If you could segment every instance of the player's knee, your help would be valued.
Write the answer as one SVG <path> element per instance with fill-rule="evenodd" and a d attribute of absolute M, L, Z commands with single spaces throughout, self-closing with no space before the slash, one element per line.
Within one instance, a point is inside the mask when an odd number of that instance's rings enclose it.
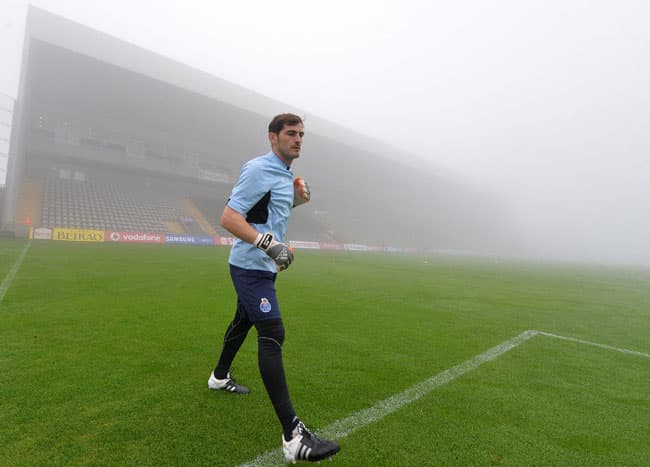
<path fill-rule="evenodd" d="M 285 330 L 281 319 L 271 319 L 258 322 L 255 325 L 258 332 L 258 340 L 268 340 L 273 341 L 282 347 L 285 336 Z"/>

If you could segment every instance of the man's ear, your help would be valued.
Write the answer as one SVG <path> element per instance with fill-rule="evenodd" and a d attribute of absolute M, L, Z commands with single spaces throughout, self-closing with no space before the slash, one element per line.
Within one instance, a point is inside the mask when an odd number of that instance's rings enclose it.
<path fill-rule="evenodd" d="M 268 133 L 268 138 L 272 146 L 273 146 L 277 143 L 278 137 L 279 136 L 275 133 L 271 132 Z"/>

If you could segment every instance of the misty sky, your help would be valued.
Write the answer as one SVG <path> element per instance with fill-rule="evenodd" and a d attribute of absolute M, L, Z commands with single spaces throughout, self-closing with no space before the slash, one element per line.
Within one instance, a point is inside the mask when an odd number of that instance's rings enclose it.
<path fill-rule="evenodd" d="M 328 2 L 247 1 L 243 2 L 181 0 L 33 0 L 34 5 L 233 82 L 375 138 L 412 153 L 415 161 L 434 170 L 459 174 L 500 195 L 536 252 L 558 258 L 650 262 L 650 1 L 516 1 L 333 0 Z M 15 97 L 27 1 L 1 0 L 0 11 L 0 92 Z"/>

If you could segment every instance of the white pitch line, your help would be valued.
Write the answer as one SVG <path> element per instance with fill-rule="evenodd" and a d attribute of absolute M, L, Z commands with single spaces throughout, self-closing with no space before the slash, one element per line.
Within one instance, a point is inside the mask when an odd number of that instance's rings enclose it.
<path fill-rule="evenodd" d="M 7 291 L 14 277 L 21 266 L 25 256 L 31 244 L 31 239 L 26 245 L 19 256 L 17 260 L 12 267 L 5 278 L 0 286 L 0 302 L 2 302 Z"/>
<path fill-rule="evenodd" d="M 365 426 L 378 421 L 408 404 L 420 398 L 437 387 L 444 385 L 487 362 L 495 359 L 533 337 L 539 335 L 588 345 L 632 355 L 650 358 L 650 354 L 588 341 L 576 338 L 563 336 L 536 330 L 528 330 L 462 363 L 429 378 L 396 395 L 379 402 L 372 407 L 360 411 L 334 422 L 318 432 L 323 438 L 338 439 L 344 437 Z M 241 465 L 240 467 L 259 467 L 273 465 L 284 465 L 282 449 L 274 449 L 262 454 L 253 460 Z"/>
<path fill-rule="evenodd" d="M 448 383 L 487 362 L 493 360 L 538 334 L 538 331 L 529 330 L 459 364 L 418 383 L 404 391 L 379 402 L 372 407 L 356 412 L 342 419 L 336 421 L 322 430 L 318 430 L 318 434 L 324 438 L 337 439 L 344 437 L 363 427 L 378 421 L 406 405 L 415 401 L 436 388 Z M 284 463 L 282 449 L 275 449 L 262 454 L 253 460 L 239 467 L 258 467 L 272 465 L 280 465 Z"/>
<path fill-rule="evenodd" d="M 603 344 L 593 342 L 571 337 L 568 337 L 554 334 L 541 331 L 537 331 L 538 334 L 559 339 L 597 347 L 608 350 L 616 351 L 622 353 L 649 358 L 650 358 L 650 354 L 632 350 L 623 348 L 620 348 Z"/>

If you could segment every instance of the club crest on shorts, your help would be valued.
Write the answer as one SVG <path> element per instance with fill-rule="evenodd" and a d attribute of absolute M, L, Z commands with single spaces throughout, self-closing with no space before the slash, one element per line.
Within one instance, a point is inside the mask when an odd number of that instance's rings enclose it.
<path fill-rule="evenodd" d="M 270 303 L 268 299 L 266 298 L 261 298 L 260 307 L 260 311 L 264 313 L 268 313 L 270 312 L 272 308 Z"/>

